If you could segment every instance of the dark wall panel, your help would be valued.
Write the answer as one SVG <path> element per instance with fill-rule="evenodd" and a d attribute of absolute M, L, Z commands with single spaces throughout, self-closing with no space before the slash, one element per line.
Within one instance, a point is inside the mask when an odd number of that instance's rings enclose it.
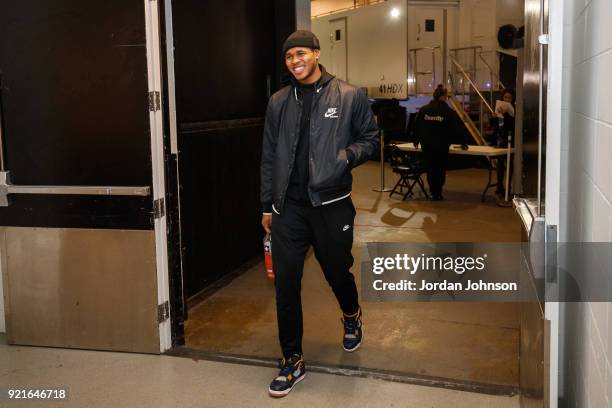
<path fill-rule="evenodd" d="M 262 125 L 261 121 L 252 121 L 241 125 L 233 124 L 234 127 L 225 127 L 181 132 L 182 161 L 196 165 L 182 166 L 180 176 L 183 186 L 181 198 L 182 205 L 181 209 L 184 256 L 183 260 L 185 296 L 189 297 L 215 280 L 230 272 L 262 252 L 263 230 L 260 225 L 261 213 L 259 201 L 259 171 Z"/>
<path fill-rule="evenodd" d="M 267 75 L 274 76 L 274 10 L 272 1 L 232 0 L 188 0 L 173 3 L 173 8 L 177 102 L 177 113 L 179 122 L 184 123 L 262 116 L 265 108 L 267 89 Z"/>
<path fill-rule="evenodd" d="M 279 89 L 283 86 L 288 84 L 290 80 L 290 75 L 285 66 L 284 59 L 281 54 L 282 50 L 282 46 L 285 40 L 290 34 L 296 30 L 296 8 L 295 1 L 279 0 L 274 0 L 275 20 L 275 51 L 274 60 L 276 69 L 275 84 L 276 89 Z"/>
<path fill-rule="evenodd" d="M 198 292 L 217 279 L 234 270 L 255 256 L 261 255 L 263 231 L 260 225 L 261 211 L 259 200 L 259 173 L 263 118 L 267 103 L 268 91 L 274 93 L 280 85 L 283 68 L 280 49 L 287 35 L 295 29 L 295 2 L 284 0 L 264 0 L 255 2 L 248 0 L 183 0 L 173 2 L 174 47 L 177 111 L 179 125 L 178 156 L 181 198 L 181 232 L 183 251 L 184 295 L 188 297 Z"/>

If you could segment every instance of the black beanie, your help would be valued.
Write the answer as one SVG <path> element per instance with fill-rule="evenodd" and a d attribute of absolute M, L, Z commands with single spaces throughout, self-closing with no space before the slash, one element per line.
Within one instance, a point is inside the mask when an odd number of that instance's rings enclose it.
<path fill-rule="evenodd" d="M 320 49 L 319 40 L 312 32 L 304 30 L 298 30 L 293 33 L 288 37 L 283 45 L 282 53 L 283 57 L 288 50 L 294 47 L 305 47 L 313 49 Z"/>

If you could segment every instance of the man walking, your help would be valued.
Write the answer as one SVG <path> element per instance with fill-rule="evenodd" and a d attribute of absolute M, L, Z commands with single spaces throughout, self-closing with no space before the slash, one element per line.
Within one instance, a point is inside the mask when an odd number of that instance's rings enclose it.
<path fill-rule="evenodd" d="M 310 244 L 343 313 L 344 334 L 343 349 L 350 352 L 358 349 L 363 338 L 362 322 L 357 290 L 350 268 L 353 264 L 352 249 L 355 210 L 350 197 L 352 184 L 351 169 L 367 161 L 378 146 L 377 129 L 367 97 L 362 91 L 332 76 L 318 62 L 320 47 L 318 38 L 310 31 L 297 31 L 288 37 L 283 46 L 284 61 L 292 77 L 292 83 L 272 95 L 267 108 L 264 131 L 261 168 L 261 200 L 263 208 L 262 227 L 269 233 L 273 232 L 273 258 L 279 338 L 283 355 L 279 375 L 270 383 L 269 392 L 272 396 L 286 396 L 295 384 L 304 378 L 305 368 L 302 350 L 302 334 L 301 281 L 305 256 Z"/>

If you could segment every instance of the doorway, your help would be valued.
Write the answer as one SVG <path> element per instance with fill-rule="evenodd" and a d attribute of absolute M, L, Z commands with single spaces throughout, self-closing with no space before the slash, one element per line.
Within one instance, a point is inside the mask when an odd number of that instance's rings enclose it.
<path fill-rule="evenodd" d="M 360 302 L 364 312 L 364 344 L 357 353 L 345 353 L 341 347 L 342 329 L 339 309 L 312 251 L 307 254 L 302 283 L 302 300 L 304 320 L 304 350 L 309 366 L 321 371 L 357 375 L 365 375 L 420 384 L 440 386 L 453 383 L 453 388 L 502 395 L 511 395 L 516 392 L 518 373 L 518 310 L 514 304 L 494 303 Z M 372 192 L 371 188 L 379 182 L 378 163 L 370 162 L 355 169 L 352 199 L 357 211 L 355 222 L 353 254 L 355 261 L 352 270 L 361 294 L 361 263 L 365 245 L 371 242 L 438 242 L 445 240 L 460 242 L 494 241 L 511 242 L 520 239 L 520 229 L 514 218 L 508 216 L 508 210 L 479 202 L 480 189 L 472 182 L 483 174 L 477 169 L 449 173 L 448 202 L 437 204 L 421 197 L 408 201 Z M 276 331 L 276 314 L 273 282 L 265 277 L 262 260 L 249 265 L 228 283 L 194 303 L 190 309 L 189 319 L 185 323 L 185 344 L 189 349 L 203 351 L 202 356 L 230 361 L 273 365 L 279 353 Z M 477 226 L 467 220 L 478 218 Z M 389 180 L 394 174 L 387 169 Z"/>
<path fill-rule="evenodd" d="M 202 17 L 223 13 L 220 5 L 198 5 L 175 8 L 174 15 L 179 160 L 181 195 L 181 220 L 183 244 L 183 283 L 185 307 L 184 344 L 190 355 L 271 365 L 278 355 L 273 283 L 266 280 L 260 257 L 262 252 L 257 178 L 259 143 L 266 97 L 287 82 L 280 56 L 268 50 L 264 64 L 252 64 L 253 53 L 235 57 L 245 64 L 254 85 L 245 80 L 245 76 L 223 57 L 233 39 L 224 39 L 211 50 L 218 67 L 208 65 L 206 59 L 193 52 L 194 38 L 207 37 L 202 31 Z M 303 287 L 305 319 L 305 351 L 313 365 L 323 371 L 363 373 L 435 385 L 452 383 L 453 387 L 511 395 L 518 387 L 519 320 L 517 306 L 505 304 L 364 304 L 369 352 L 347 355 L 339 347 L 341 328 L 337 308 L 313 256 L 309 253 L 306 260 Z M 516 242 L 520 240 L 520 224 L 510 209 L 497 207 L 493 201 L 480 202 L 481 186 L 475 180 L 486 179 L 486 169 L 462 168 L 448 172 L 448 202 L 435 204 L 420 197 L 407 201 L 372 192 L 380 177 L 377 163 L 368 163 L 355 170 L 352 199 L 357 209 L 353 271 L 358 281 L 361 252 L 366 242 Z M 295 13 L 276 2 L 270 3 L 262 22 L 245 24 L 258 11 L 238 2 L 248 10 L 241 18 L 247 34 L 274 43 L 276 53 L 285 38 L 295 27 L 283 26 L 282 12 Z M 349 19 L 336 17 L 327 25 L 328 34 L 318 36 L 340 51 L 324 63 L 338 70 L 338 76 L 351 74 L 350 55 L 352 26 Z M 421 46 L 446 47 L 445 10 L 426 8 L 416 12 L 422 30 L 414 29 L 414 40 Z M 423 92 L 429 94 L 436 78 L 445 72 L 442 61 L 430 59 L 431 64 L 419 69 L 431 71 L 429 85 Z M 244 98 L 238 101 L 227 95 L 239 87 Z M 203 79 L 221 75 L 224 86 Z M 197 103 L 203 95 L 211 100 L 205 107 Z M 387 167 L 387 181 L 396 176 Z M 211 30 L 224 30 L 218 22 Z"/>
<path fill-rule="evenodd" d="M 338 78 L 346 81 L 348 77 L 347 72 L 347 55 L 346 32 L 347 29 L 346 18 L 339 19 L 330 21 L 330 72 L 334 72 Z"/>
<path fill-rule="evenodd" d="M 412 63 L 414 67 L 416 83 L 416 94 L 431 94 L 433 90 L 438 84 L 442 84 L 446 82 L 443 64 L 443 55 L 445 55 L 447 37 L 447 10 L 443 8 L 426 8 L 418 7 L 415 11 L 415 23 L 413 27 L 414 49 Z"/>

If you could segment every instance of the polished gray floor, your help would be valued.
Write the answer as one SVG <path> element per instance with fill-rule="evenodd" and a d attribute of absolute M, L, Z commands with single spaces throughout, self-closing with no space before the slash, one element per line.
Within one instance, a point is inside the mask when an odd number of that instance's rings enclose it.
<path fill-rule="evenodd" d="M 311 250 L 307 255 L 302 286 L 302 299 L 304 314 L 304 351 L 306 360 L 335 366 L 356 367 L 404 373 L 409 376 L 437 377 L 456 381 L 506 387 L 518 387 L 519 320 L 517 304 L 503 303 L 395 302 L 361 302 L 364 315 L 364 344 L 357 353 L 345 353 L 340 346 L 342 331 L 340 320 L 341 312 Z M 357 210 L 355 225 L 353 254 L 355 258 L 353 270 L 359 288 L 361 284 L 359 269 L 364 244 L 368 242 L 510 242 L 520 240 L 520 225 L 512 208 L 499 208 L 492 197 L 482 204 L 479 197 L 487 181 L 487 171 L 482 169 L 450 170 L 445 192 L 447 202 L 431 202 L 418 196 L 412 200 L 402 201 L 400 196 L 376 193 L 371 190 L 379 181 L 379 166 L 374 162 L 368 162 L 354 170 L 353 201 Z M 266 279 L 262 264 L 257 264 L 213 295 L 191 309 L 185 326 L 187 346 L 194 349 L 274 359 L 279 356 L 273 283 Z M 391 185 L 397 179 L 388 167 L 387 184 Z"/>
<path fill-rule="evenodd" d="M 267 384 L 276 373 L 276 369 L 163 356 L 17 346 L 7 346 L 0 334 L 0 385 L 5 393 L 7 388 L 68 388 L 69 398 L 63 402 L 15 402 L 0 398 L 0 407 L 76 407 L 80 408 L 123 407 L 135 408 L 180 407 L 273 407 L 277 406 L 310 407 L 352 406 L 356 407 L 477 408 L 481 407 L 514 408 L 519 406 L 518 397 L 499 397 L 370 379 L 311 373 L 285 398 L 276 401 L 267 395 Z"/>
<path fill-rule="evenodd" d="M 27 388 L 68 387 L 69 400 L 58 403 L 8 402 L 0 398 L 0 407 L 236 407 L 301 406 L 318 407 L 340 406 L 373 407 L 471 407 L 519 407 L 518 397 L 493 396 L 363 378 L 311 373 L 289 396 L 281 400 L 274 400 L 267 396 L 267 386 L 276 373 L 276 369 L 165 356 L 14 346 L 8 346 L 0 334 L 0 387 Z M 339 315 L 332 296 L 313 260 L 309 258 L 304 286 L 305 307 L 311 311 L 306 320 L 306 345 L 310 356 L 327 362 L 376 367 L 387 367 L 402 363 L 401 369 L 418 373 L 500 384 L 515 384 L 517 369 L 516 311 L 506 305 L 449 305 L 403 304 L 400 310 L 396 305 L 367 305 L 369 330 L 363 349 L 351 356 L 339 351 Z M 511 216 L 513 210 L 499 208 L 491 201 L 480 203 L 479 192 L 486 180 L 486 174 L 479 170 L 450 172 L 446 202 L 436 203 L 422 200 L 404 201 L 373 193 L 370 188 L 378 182 L 375 163 L 369 163 L 356 172 L 354 201 L 358 211 L 355 240 L 356 247 L 372 241 L 434 242 L 439 241 L 516 241 L 519 228 Z M 209 350 L 219 347 L 225 350 L 255 355 L 276 356 L 275 325 L 272 303 L 271 289 L 262 268 L 252 274 L 247 274 L 210 299 L 211 304 L 199 306 L 201 317 L 208 314 L 210 318 L 192 319 L 187 335 L 190 341 Z M 238 309 L 235 301 L 238 291 L 242 302 Z M 397 341 L 397 337 L 405 339 L 409 333 L 409 341 Z M 245 338 L 251 339 L 246 345 L 241 341 Z"/>

